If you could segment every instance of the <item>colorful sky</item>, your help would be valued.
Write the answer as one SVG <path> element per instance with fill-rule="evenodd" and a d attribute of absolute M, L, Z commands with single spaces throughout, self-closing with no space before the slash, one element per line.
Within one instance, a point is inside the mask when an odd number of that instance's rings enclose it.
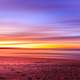
<path fill-rule="evenodd" d="M 14 52 L 16 55 L 16 56 L 20 56 L 20 52 L 24 53 L 25 52 L 27 56 L 27 53 L 37 53 L 37 55 L 40 53 L 46 53 L 47 57 L 50 56 L 50 57 L 54 55 L 50 55 L 49 53 L 67 54 L 69 53 L 72 55 L 77 55 L 77 52 L 79 56 L 80 44 L 80 1 L 78 0 L 0 0 L 0 49 L 1 47 L 0 52 L 3 51 L 3 55 L 1 52 L 0 55 L 3 56 L 7 56 L 7 54 L 13 56 L 12 54 L 13 50 Z M 8 48 L 8 50 L 6 50 L 6 54 L 4 50 L 6 48 Z M 15 50 L 11 48 L 20 49 L 15 51 Z M 31 50 L 32 48 L 32 52 L 30 52 Z M 35 55 L 30 55 L 33 56 Z M 38 53 L 37 51 L 38 49 Z M 64 56 L 66 56 L 65 54 Z M 36 50 L 33 50 L 34 49 Z M 50 51 L 47 51 L 48 50 Z M 70 57 L 71 59 L 71 56 Z"/>

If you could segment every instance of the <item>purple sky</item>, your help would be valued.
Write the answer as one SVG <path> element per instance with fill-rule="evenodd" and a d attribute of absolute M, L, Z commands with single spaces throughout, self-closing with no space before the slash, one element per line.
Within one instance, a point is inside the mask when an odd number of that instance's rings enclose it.
<path fill-rule="evenodd" d="M 52 35 L 55 34 L 57 36 L 80 36 L 80 1 L 78 0 L 65 0 L 67 1 L 63 0 L 0 0 L 0 28 L 1 32 L 0 34 L 10 34 L 12 32 L 13 34 L 19 32 L 24 32 L 28 33 L 26 32 L 37 33 L 43 33 Z M 44 29 L 43 31 L 41 30 Z"/>

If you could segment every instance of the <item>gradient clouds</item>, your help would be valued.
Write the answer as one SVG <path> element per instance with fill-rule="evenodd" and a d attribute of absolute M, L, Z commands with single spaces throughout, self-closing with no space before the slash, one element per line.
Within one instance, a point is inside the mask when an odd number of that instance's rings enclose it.
<path fill-rule="evenodd" d="M 58 0 L 0 0 L 0 48 L 21 48 L 19 49 L 24 48 L 28 49 L 28 48 L 32 49 L 36 49 L 37 51 L 38 47 L 40 49 L 55 49 L 65 50 L 64 54 L 67 54 L 67 51 L 71 53 L 69 50 L 72 50 L 72 52 L 75 50 L 79 50 L 80 48 L 80 1 L 78 0 Z M 41 53 L 44 52 L 43 50 L 41 52 Z M 36 52 L 35 50 L 34 53 Z M 53 50 L 52 52 L 54 52 Z M 49 54 L 48 56 L 50 56 Z"/>

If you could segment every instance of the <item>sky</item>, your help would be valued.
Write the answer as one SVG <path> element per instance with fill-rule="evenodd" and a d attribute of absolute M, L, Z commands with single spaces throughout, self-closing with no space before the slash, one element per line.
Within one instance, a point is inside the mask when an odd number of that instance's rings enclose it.
<path fill-rule="evenodd" d="M 14 34 L 23 32 L 26 33 L 38 33 L 53 35 L 53 37 L 56 36 L 80 36 L 80 27 L 79 29 L 80 21 L 80 7 L 79 9 L 80 5 L 79 0 L 66 0 L 68 1 L 60 0 L 39 0 L 41 1 L 35 0 L 0 0 L 0 27 L 1 25 L 0 30 L 0 34 Z"/>
<path fill-rule="evenodd" d="M 70 50 L 76 50 L 74 54 L 78 52 L 78 53 L 80 52 L 76 51 L 80 49 L 80 0 L 0 0 L 0 48 L 9 48 L 32 49 L 42 49 L 43 53 L 44 53 L 43 49 L 49 49 L 66 50 L 64 53 L 65 55 L 66 51 L 68 51 L 68 53 L 72 53 L 73 52 L 67 50 Z M 55 52 L 53 51 L 49 51 L 50 53 Z M 9 52 L 8 50 L 7 53 Z M 35 50 L 34 53 L 36 52 Z M 18 53 L 20 52 L 15 52 Z"/>

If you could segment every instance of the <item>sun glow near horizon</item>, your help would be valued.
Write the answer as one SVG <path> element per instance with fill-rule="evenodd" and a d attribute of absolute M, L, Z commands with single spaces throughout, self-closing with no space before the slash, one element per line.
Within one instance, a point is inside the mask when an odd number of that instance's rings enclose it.
<path fill-rule="evenodd" d="M 51 49 L 49 48 L 54 49 L 60 49 L 58 48 L 63 49 L 76 49 L 76 48 L 80 49 L 80 45 L 75 43 L 65 42 L 61 43 L 63 42 L 50 43 L 52 42 L 40 43 L 42 42 L 38 43 L 40 42 L 35 43 L 37 42 L 34 43 L 30 41 L 25 40 L 27 41 L 20 41 L 16 40 L 18 41 L 14 40 L 12 41 L 0 41 L 0 48 L 30 48 L 35 49 L 33 48 L 39 49 L 37 48 L 46 49 Z"/>

